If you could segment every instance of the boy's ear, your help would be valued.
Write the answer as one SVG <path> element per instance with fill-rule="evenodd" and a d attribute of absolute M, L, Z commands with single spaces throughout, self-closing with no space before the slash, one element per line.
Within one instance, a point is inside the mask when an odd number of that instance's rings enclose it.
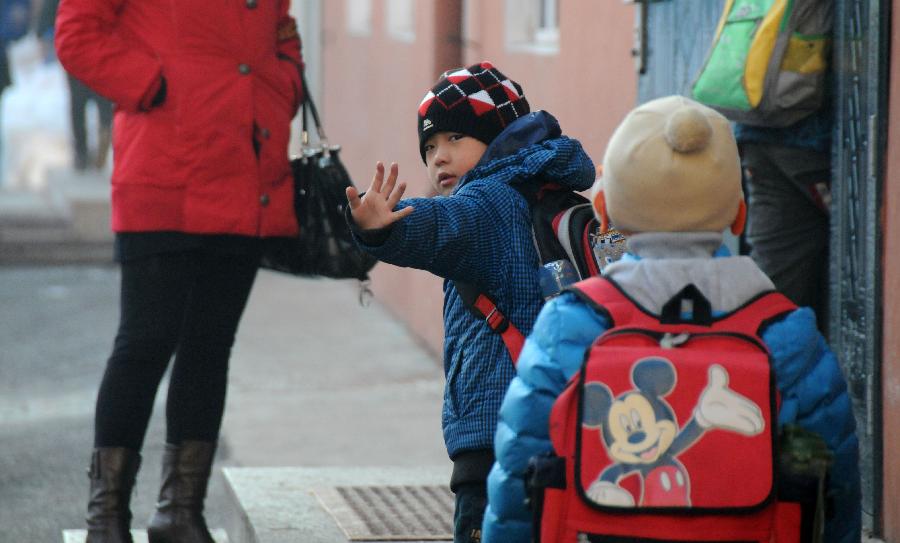
<path fill-rule="evenodd" d="M 747 209 L 746 204 L 743 197 L 740 202 L 738 211 L 733 223 L 730 228 L 731 232 L 736 236 L 740 235 L 743 231 L 745 227 L 746 223 L 747 215 Z"/>
<path fill-rule="evenodd" d="M 608 215 L 606 210 L 605 197 L 604 191 L 601 189 L 594 192 L 592 205 L 596 215 L 600 221 L 601 234 L 607 233 L 610 227 Z"/>

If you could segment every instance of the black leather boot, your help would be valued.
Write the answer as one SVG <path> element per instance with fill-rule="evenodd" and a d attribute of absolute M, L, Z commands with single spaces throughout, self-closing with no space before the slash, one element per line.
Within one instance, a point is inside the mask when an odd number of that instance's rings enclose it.
<path fill-rule="evenodd" d="M 216 444 L 207 442 L 191 441 L 177 445 L 167 444 L 163 458 L 162 483 L 156 512 L 149 523 L 147 531 L 149 543 L 214 543 L 202 514 Z"/>
<path fill-rule="evenodd" d="M 86 543 L 133 543 L 129 530 L 131 518 L 130 505 L 131 494 L 140 464 L 140 456 L 138 452 L 124 448 L 96 448 L 93 452 L 89 473 L 90 485 L 90 494 L 88 507 Z"/>

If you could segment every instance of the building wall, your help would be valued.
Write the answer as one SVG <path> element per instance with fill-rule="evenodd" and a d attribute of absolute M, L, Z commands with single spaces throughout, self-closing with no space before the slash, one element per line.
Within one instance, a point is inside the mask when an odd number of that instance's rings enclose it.
<path fill-rule="evenodd" d="M 408 196 L 431 196 L 420 156 L 414 124 L 416 106 L 441 72 L 452 67 L 488 59 L 523 86 L 532 107 L 548 110 L 558 117 L 566 133 L 581 140 L 589 154 L 599 163 L 606 141 L 617 123 L 635 103 L 637 85 L 630 53 L 632 41 L 633 8 L 620 2 L 597 2 L 593 0 L 569 0 L 561 3 L 559 17 L 560 37 L 558 53 L 550 54 L 508 50 L 505 38 L 505 2 L 500 0 L 415 0 L 415 36 L 410 40 L 398 40 L 387 36 L 385 15 L 388 0 L 372 0 L 373 15 L 370 36 L 351 36 L 346 30 L 346 0 L 323 1 L 322 96 L 323 118 L 330 140 L 345 147 L 341 156 L 359 187 L 364 188 L 370 183 L 376 160 L 399 162 L 401 179 L 409 183 Z M 442 338 L 442 281 L 426 272 L 398 268 L 380 262 L 373 271 L 373 289 L 378 299 L 403 319 L 434 353 L 440 353 Z M 460 47 L 460 29 L 467 31 Z"/>
<path fill-rule="evenodd" d="M 606 142 L 614 129 L 628 111 L 636 105 L 637 79 L 631 54 L 633 43 L 634 7 L 623 2 L 598 2 L 594 0 L 571 0 L 560 2 L 559 17 L 559 52 L 554 54 L 536 53 L 508 48 L 505 30 L 506 2 L 471 0 L 465 3 L 465 24 L 466 34 L 464 53 L 466 64 L 489 59 L 505 74 L 521 84 L 532 108 L 547 110 L 557 117 L 565 133 L 580 140 L 597 165 L 601 162 Z"/>
<path fill-rule="evenodd" d="M 294 0 L 291 4 L 290 12 L 297 22 L 302 42 L 301 46 L 306 80 L 308 87 L 304 90 L 312 96 L 315 104 L 321 104 L 321 87 L 322 83 L 321 68 L 321 59 L 322 39 L 321 32 L 322 10 L 322 0 Z M 292 129 L 289 149 L 292 155 L 299 154 L 302 130 L 301 117 L 298 113 L 291 125 Z"/>
<path fill-rule="evenodd" d="M 322 68 L 323 76 L 323 119 L 330 140 L 343 146 L 342 158 L 357 186 L 363 191 L 370 184 L 376 161 L 397 162 L 400 168 L 400 179 L 408 182 L 407 196 L 430 196 L 418 150 L 415 116 L 417 106 L 440 70 L 435 64 L 435 51 L 448 40 L 447 32 L 438 27 L 439 0 L 415 1 L 415 37 L 410 41 L 391 37 L 385 29 L 386 0 L 372 0 L 371 35 L 367 37 L 348 34 L 344 0 L 331 0 L 324 3 Z M 441 338 L 442 281 L 428 273 L 379 263 L 372 272 L 372 286 L 377 298 L 406 321 L 411 329 L 435 352 L 440 352 Z"/>
<path fill-rule="evenodd" d="M 883 228 L 884 281 L 883 286 L 883 364 L 882 368 L 884 449 L 884 500 L 883 504 L 884 518 L 883 535 L 886 542 L 900 542 L 900 421 L 896 415 L 900 410 L 900 129 L 900 45 L 897 32 L 900 27 L 900 0 L 895 0 L 893 4 L 890 52 L 890 74 L 888 116 L 888 135 L 884 189 Z"/>

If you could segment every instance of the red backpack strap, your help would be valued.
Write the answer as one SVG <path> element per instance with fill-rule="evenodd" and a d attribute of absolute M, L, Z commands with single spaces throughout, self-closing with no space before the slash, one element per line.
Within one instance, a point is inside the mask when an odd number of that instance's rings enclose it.
<path fill-rule="evenodd" d="M 663 314 L 659 315 L 650 314 L 634 301 L 614 281 L 599 275 L 577 283 L 566 289 L 574 293 L 599 312 L 608 316 L 611 321 L 610 328 L 627 325 L 656 328 L 661 324 L 675 324 L 678 320 L 680 301 L 684 299 L 694 299 L 694 312 L 702 308 L 697 302 L 705 302 L 702 319 L 705 323 L 687 321 L 681 324 L 710 326 L 715 330 L 725 330 L 743 333 L 758 338 L 760 328 L 768 322 L 794 310 L 798 307 L 783 295 L 775 291 L 762 293 L 734 311 L 723 317 L 713 317 L 711 309 L 699 291 L 692 285 L 688 285 L 663 307 Z M 666 318 L 666 313 L 674 313 L 675 317 Z"/>
<path fill-rule="evenodd" d="M 752 299 L 742 306 L 729 314 L 715 321 L 713 328 L 738 332 L 759 338 L 761 328 L 769 322 L 777 319 L 797 309 L 796 305 L 785 296 L 777 291 L 767 291 Z"/>
<path fill-rule="evenodd" d="M 500 335 L 509 353 L 514 365 L 516 364 L 524 344 L 525 337 L 515 326 L 499 309 L 494 299 L 489 295 L 481 291 L 473 285 L 455 280 L 454 285 L 463 302 L 472 313 L 478 317 L 484 319 L 489 328 Z"/>
<path fill-rule="evenodd" d="M 625 293 L 614 281 L 602 276 L 594 276 L 570 286 L 566 290 L 572 292 L 600 313 L 606 315 L 610 321 L 610 328 L 626 325 L 650 325 L 658 322 L 655 317 L 646 313 L 631 299 Z"/>
<path fill-rule="evenodd" d="M 473 305 L 484 317 L 487 325 L 495 332 L 501 335 L 501 337 L 508 350 L 514 365 L 516 365 L 525 341 L 524 336 L 512 323 L 497 307 L 493 299 L 487 294 L 481 293 L 476 299 Z"/>

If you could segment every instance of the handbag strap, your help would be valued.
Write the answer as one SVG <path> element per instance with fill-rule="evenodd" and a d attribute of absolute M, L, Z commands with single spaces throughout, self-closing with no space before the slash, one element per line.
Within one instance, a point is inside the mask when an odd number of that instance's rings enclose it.
<path fill-rule="evenodd" d="M 300 72 L 304 95 L 302 106 L 302 143 L 305 147 L 309 142 L 308 115 L 311 114 L 315 125 L 316 131 L 320 141 L 327 142 L 327 138 L 322 127 L 316 106 L 312 98 L 305 76 L 305 70 L 300 69 Z"/>

